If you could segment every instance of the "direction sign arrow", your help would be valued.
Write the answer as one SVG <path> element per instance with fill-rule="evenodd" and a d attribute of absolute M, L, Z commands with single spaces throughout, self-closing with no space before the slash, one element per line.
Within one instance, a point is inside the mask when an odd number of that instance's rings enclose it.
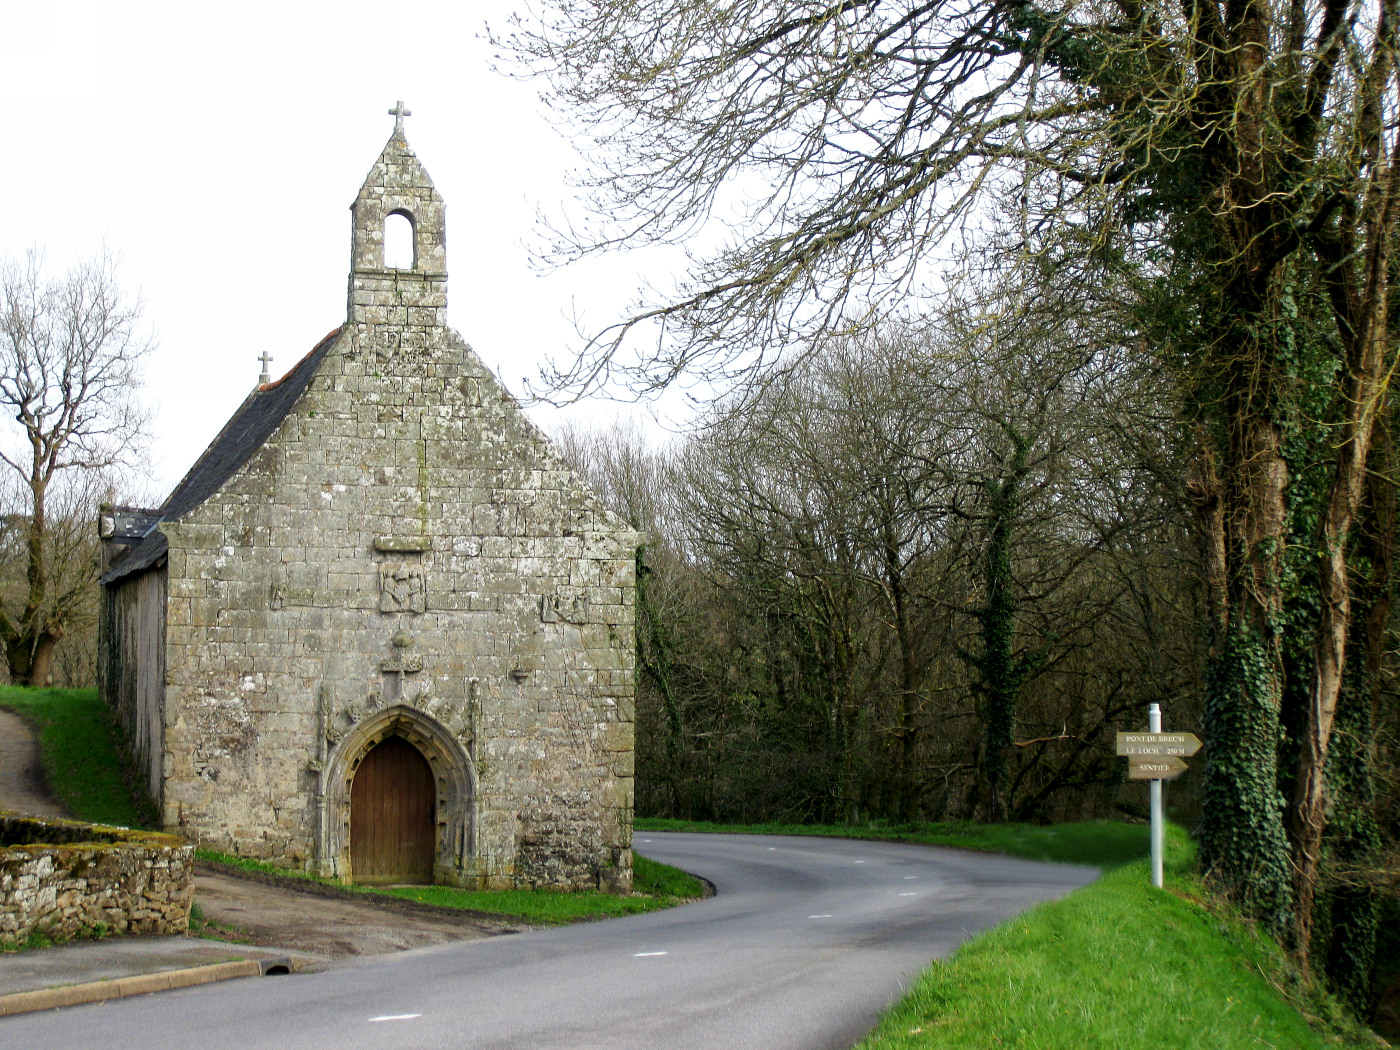
<path fill-rule="evenodd" d="M 1189 757 L 1197 753 L 1203 745 L 1199 738 L 1191 733 L 1118 732 L 1116 736 L 1116 754 L 1120 756 L 1152 758 Z"/>
<path fill-rule="evenodd" d="M 1178 757 L 1155 758 L 1145 758 L 1134 755 L 1130 757 L 1128 779 L 1133 780 L 1174 779 L 1189 768 L 1187 764 Z"/>

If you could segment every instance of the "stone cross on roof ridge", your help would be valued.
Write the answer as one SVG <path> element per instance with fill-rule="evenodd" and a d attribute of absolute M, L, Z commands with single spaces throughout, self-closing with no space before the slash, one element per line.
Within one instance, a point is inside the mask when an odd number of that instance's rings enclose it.
<path fill-rule="evenodd" d="M 259 384 L 264 385 L 270 383 L 271 379 L 268 366 L 273 358 L 265 349 L 262 354 L 258 359 L 262 364 L 262 371 L 259 378 Z"/>
<path fill-rule="evenodd" d="M 387 112 L 396 117 L 395 127 L 394 132 L 401 135 L 404 131 L 403 118 L 412 115 L 411 111 L 404 108 L 404 104 L 402 100 L 398 100 L 395 107 Z"/>

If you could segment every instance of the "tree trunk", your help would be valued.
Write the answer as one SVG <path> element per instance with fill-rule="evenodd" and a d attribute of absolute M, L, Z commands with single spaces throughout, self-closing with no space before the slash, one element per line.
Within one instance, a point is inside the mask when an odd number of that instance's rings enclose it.
<path fill-rule="evenodd" d="M 35 642 L 27 680 L 23 684 L 33 687 L 42 688 L 52 684 L 52 668 L 54 653 L 58 642 L 62 636 L 61 629 L 42 631 Z"/>
<path fill-rule="evenodd" d="M 1283 803 L 1277 785 L 1279 724 L 1283 672 L 1277 631 L 1281 609 L 1280 569 L 1286 538 L 1285 496 L 1288 478 L 1276 425 L 1238 410 L 1235 419 L 1245 419 L 1217 474 L 1208 453 L 1199 466 L 1201 481 L 1215 490 L 1198 499 L 1210 534 L 1207 538 L 1208 593 L 1213 602 L 1204 709 L 1206 748 L 1204 813 L 1199 836 L 1201 867 L 1246 908 L 1280 932 L 1288 927 L 1292 903 L 1288 845 L 1283 822 Z"/>
<path fill-rule="evenodd" d="M 1333 863 L 1354 869 L 1374 866 L 1380 851 L 1380 835 L 1374 812 L 1375 794 L 1373 777 L 1375 672 L 1379 670 L 1386 634 L 1383 617 L 1389 619 L 1388 577 L 1380 588 L 1372 588 L 1374 599 L 1368 615 L 1352 632 L 1353 646 L 1337 710 L 1334 739 L 1327 762 L 1327 785 L 1331 806 L 1326 833 L 1327 851 Z M 1379 911 L 1375 892 L 1370 886 L 1343 883 L 1318 896 L 1311 921 L 1324 912 L 1329 934 L 1321 967 L 1333 989 L 1364 1019 L 1370 1007 Z M 1310 921 L 1308 948 L 1313 955 L 1323 949 L 1312 945 Z"/>
<path fill-rule="evenodd" d="M 1378 422 L 1373 450 L 1373 470 L 1359 514 L 1353 556 L 1359 577 L 1342 690 L 1338 700 L 1333 739 L 1326 764 L 1327 788 L 1331 804 L 1325 839 L 1330 862 L 1341 868 L 1365 869 L 1377 866 L 1381 842 L 1375 807 L 1375 725 L 1389 631 L 1396 518 L 1395 487 L 1388 479 L 1393 464 L 1387 462 L 1388 442 L 1384 424 Z M 1376 889 L 1362 883 L 1340 879 L 1318 897 L 1313 917 L 1329 931 L 1321 966 L 1331 987 L 1364 1020 L 1371 1008 L 1379 914 Z M 1308 947 L 1314 958 L 1324 950 L 1310 939 Z"/>
<path fill-rule="evenodd" d="M 43 687 L 50 684 L 55 646 L 64 634 L 64 625 L 47 607 L 49 579 L 46 498 L 47 479 L 43 473 L 41 460 L 36 448 L 34 469 L 29 481 L 32 504 L 25 531 L 26 557 L 25 604 L 19 622 L 14 624 L 8 617 L 0 617 L 0 635 L 3 639 L 10 677 L 14 684 L 32 687 Z"/>
<path fill-rule="evenodd" d="M 887 535 L 883 550 L 886 582 L 893 614 L 899 662 L 899 709 L 896 816 L 899 820 L 907 822 L 915 819 L 918 803 L 918 790 L 914 768 L 918 729 L 918 674 L 911 627 L 909 621 L 908 597 L 902 564 L 896 544 Z"/>
<path fill-rule="evenodd" d="M 674 687 L 671 663 L 671 644 L 667 637 L 667 626 L 652 600 L 650 578 L 654 570 L 645 561 L 646 545 L 640 545 L 635 552 L 636 625 L 638 642 L 637 676 L 649 679 L 661 696 L 665 719 L 661 731 L 664 735 L 666 763 L 664 770 L 655 771 L 667 782 L 671 803 L 671 811 L 667 816 L 692 817 L 681 786 L 684 776 L 681 757 L 681 746 L 686 736 Z"/>
<path fill-rule="evenodd" d="M 984 704 L 983 769 L 984 793 L 980 804 L 987 820 L 1002 823 L 1008 819 L 1009 758 L 1013 747 L 1018 697 L 1025 669 L 1014 653 L 1016 603 L 1011 562 L 1015 523 L 1020 507 L 1020 487 L 1026 472 L 1027 441 L 1012 431 L 1013 453 L 1011 464 L 1003 477 L 989 484 L 989 515 L 991 525 L 984 565 L 986 603 L 978 613 L 982 629 L 982 653 L 976 664 L 980 673 Z"/>
<path fill-rule="evenodd" d="M 1294 947 L 1302 965 L 1307 969 L 1315 896 L 1328 809 L 1326 761 L 1344 678 L 1351 624 L 1351 602 L 1348 560 L 1353 541 L 1352 527 L 1365 486 L 1374 430 L 1388 377 L 1385 366 L 1390 340 L 1387 305 L 1391 206 L 1388 197 L 1371 205 L 1377 212 L 1372 243 L 1368 245 L 1365 302 L 1369 304 L 1346 358 L 1345 414 L 1332 479 L 1319 528 L 1319 617 L 1314 649 L 1315 675 L 1306 715 L 1292 809 L 1293 864 L 1297 902 Z"/>

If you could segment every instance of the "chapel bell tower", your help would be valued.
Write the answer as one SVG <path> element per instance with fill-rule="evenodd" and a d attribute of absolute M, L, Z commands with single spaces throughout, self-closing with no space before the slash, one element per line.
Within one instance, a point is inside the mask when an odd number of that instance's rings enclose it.
<path fill-rule="evenodd" d="M 405 139 L 403 117 L 411 115 L 401 101 L 388 112 L 396 118 L 394 130 L 352 204 L 352 258 L 349 285 L 349 322 L 361 330 L 361 345 L 390 353 L 399 348 L 428 350 L 428 332 L 446 326 L 446 294 L 445 203 Z M 400 231 L 400 254 L 386 259 L 386 228 L 393 244 L 392 227 L 397 224 Z"/>

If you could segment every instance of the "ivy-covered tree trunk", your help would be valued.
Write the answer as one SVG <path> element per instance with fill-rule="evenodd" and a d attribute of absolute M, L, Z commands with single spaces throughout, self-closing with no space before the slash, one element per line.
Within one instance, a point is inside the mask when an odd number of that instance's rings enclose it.
<path fill-rule="evenodd" d="M 1373 689 L 1364 651 L 1357 651 L 1338 705 L 1326 770 L 1331 803 L 1325 845 L 1333 877 L 1331 888 L 1317 895 L 1316 908 L 1328 914 L 1311 918 L 1329 932 L 1321 968 L 1334 990 L 1363 1018 L 1369 1010 L 1375 962 L 1378 910 L 1375 891 L 1351 874 L 1374 864 L 1379 856 L 1380 837 L 1374 811 L 1373 754 Z M 1355 632 L 1358 650 L 1369 648 L 1367 627 Z"/>
<path fill-rule="evenodd" d="M 1317 543 L 1319 615 L 1314 651 L 1315 677 L 1305 733 L 1302 739 L 1292 807 L 1293 862 L 1297 901 L 1295 948 L 1303 964 L 1307 966 L 1315 894 L 1322 860 L 1322 844 L 1328 820 L 1327 757 L 1346 677 L 1349 642 L 1352 636 L 1352 607 L 1349 556 L 1356 541 L 1352 531 L 1367 481 L 1373 439 L 1389 376 L 1392 340 L 1388 316 L 1389 245 L 1396 212 L 1395 193 L 1372 193 L 1365 204 L 1371 214 L 1365 267 L 1357 280 L 1333 290 L 1340 313 L 1345 375 L 1341 401 L 1343 410 L 1329 491 L 1320 515 Z"/>
<path fill-rule="evenodd" d="M 892 615 L 898 663 L 898 724 L 895 731 L 897 745 L 896 760 L 896 797 L 893 808 L 899 820 L 908 822 L 916 819 L 919 800 L 919 786 L 916 771 L 916 749 L 919 732 L 919 674 L 910 619 L 908 584 L 905 575 L 905 565 L 895 538 L 893 525 L 887 514 L 881 548 L 884 586 Z"/>
<path fill-rule="evenodd" d="M 1285 498 L 1289 473 L 1282 455 L 1279 429 L 1262 411 L 1237 409 L 1234 418 L 1249 421 L 1235 431 L 1218 463 L 1208 448 L 1201 451 L 1200 478 L 1207 544 L 1207 575 L 1211 622 L 1204 709 L 1206 752 L 1203 816 L 1198 838 L 1202 869 L 1221 883 L 1242 905 L 1280 933 L 1288 927 L 1292 905 L 1292 885 L 1278 774 L 1279 719 L 1284 679 L 1279 633 L 1282 610 L 1281 568 L 1286 538 Z"/>
<path fill-rule="evenodd" d="M 1380 832 L 1376 817 L 1374 772 L 1376 712 L 1390 622 L 1396 518 L 1395 486 L 1389 482 L 1388 437 L 1384 425 L 1378 425 L 1370 483 L 1351 559 L 1360 579 L 1350 638 L 1345 679 L 1337 707 L 1332 746 L 1327 761 L 1327 785 L 1331 806 L 1323 845 L 1333 872 L 1331 891 L 1319 896 L 1318 924 L 1329 930 L 1322 968 L 1334 990 L 1364 1019 L 1370 1008 L 1375 969 L 1379 906 L 1374 889 L 1348 874 L 1377 865 L 1380 851 Z"/>
<path fill-rule="evenodd" d="M 648 771 L 664 780 L 668 788 L 670 811 L 663 815 L 688 818 L 692 815 L 683 789 L 684 775 L 682 752 L 685 735 L 676 688 L 669 625 L 657 607 L 652 594 L 652 568 L 646 560 L 647 545 L 643 544 L 635 552 L 635 586 L 637 671 L 639 679 L 653 687 L 661 700 L 664 717 L 660 725 L 639 727 L 640 731 L 660 732 L 664 740 L 665 768 Z"/>
<path fill-rule="evenodd" d="M 1024 659 L 1017 659 L 1014 647 L 1017 609 L 1012 570 L 1012 556 L 1017 518 L 1022 501 L 1021 486 L 1028 472 L 1029 441 L 1013 427 L 1002 424 L 1011 443 L 1011 459 L 1001 476 L 986 483 L 988 498 L 987 517 L 990 523 L 983 566 L 986 600 L 974 613 L 980 625 L 981 653 L 967 657 L 979 676 L 977 688 L 982 698 L 983 735 L 977 806 L 986 819 L 1005 823 L 1009 812 L 1009 757 L 1013 748 L 1018 696 L 1030 669 Z"/>
<path fill-rule="evenodd" d="M 835 713 L 837 724 L 837 766 L 836 803 L 840 821 L 853 824 L 858 818 L 859 799 L 858 795 L 856 750 L 859 734 L 859 705 L 855 690 L 854 661 L 850 640 L 846 633 L 846 626 L 850 620 L 844 620 L 833 630 L 832 645 L 833 654 L 832 669 L 834 675 L 833 688 L 837 709 Z"/>

